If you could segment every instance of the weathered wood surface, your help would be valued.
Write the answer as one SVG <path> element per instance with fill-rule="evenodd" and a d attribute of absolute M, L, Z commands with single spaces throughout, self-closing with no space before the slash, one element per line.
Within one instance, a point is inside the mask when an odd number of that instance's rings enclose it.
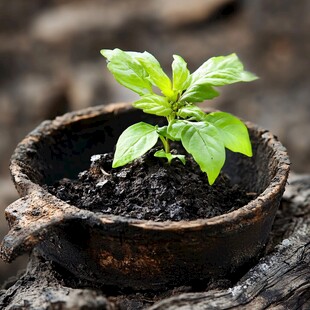
<path fill-rule="evenodd" d="M 265 257 L 263 258 L 232 287 L 224 290 L 214 290 L 203 292 L 194 292 L 181 294 L 169 292 L 165 296 L 175 295 L 171 297 L 159 300 L 158 295 L 156 302 L 135 296 L 108 296 L 104 292 L 96 290 L 74 288 L 68 287 L 50 263 L 45 261 L 34 253 L 31 258 L 25 274 L 0 292 L 0 308 L 5 310 L 20 309 L 42 310 L 47 309 L 140 309 L 158 310 L 191 309 L 197 310 L 202 309 L 296 309 L 310 309 L 310 175 L 293 175 L 290 179 L 279 211 L 277 216 Z"/>
<path fill-rule="evenodd" d="M 75 289 L 66 287 L 62 281 L 58 276 L 57 272 L 53 272 L 53 267 L 50 263 L 45 261 L 34 253 L 31 258 L 27 267 L 26 273 L 11 286 L 6 290 L 0 291 L 0 309 L 7 310 L 20 309 L 27 310 L 34 309 L 38 310 L 49 309 L 108 309 L 108 302 L 104 296 L 92 290 L 84 289 Z"/>

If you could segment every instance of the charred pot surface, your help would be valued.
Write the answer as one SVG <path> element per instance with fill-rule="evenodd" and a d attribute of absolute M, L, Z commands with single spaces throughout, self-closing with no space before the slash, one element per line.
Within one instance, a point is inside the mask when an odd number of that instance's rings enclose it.
<path fill-rule="evenodd" d="M 37 246 L 45 257 L 58 263 L 79 277 L 104 285 L 114 285 L 125 288 L 142 289 L 161 289 L 171 286 L 182 285 L 197 280 L 220 276 L 235 271 L 247 262 L 257 257 L 266 243 L 287 179 L 289 168 L 289 162 L 286 151 L 271 133 L 248 123 L 254 154 L 252 159 L 228 152 L 224 170 L 234 182 L 241 183 L 250 191 L 254 191 L 261 194 L 245 206 L 230 213 L 212 218 L 192 221 L 168 222 L 158 222 L 138 220 L 116 216 L 105 216 L 76 208 L 47 193 L 42 187 L 64 177 L 71 177 L 87 167 L 91 155 L 111 151 L 120 133 L 130 125 L 141 119 L 141 112 L 132 109 L 126 104 L 116 104 L 70 113 L 51 121 L 44 123 L 27 136 L 18 146 L 12 157 L 11 169 L 14 182 L 22 198 L 7 208 L 7 216 L 11 229 L 1 245 L 1 257 L 8 262 L 18 255 Z M 146 119 L 143 115 L 145 121 L 152 122 L 152 118 Z"/>
<path fill-rule="evenodd" d="M 85 281 L 81 281 L 49 261 L 37 256 L 37 251 L 33 251 L 27 269 L 26 274 L 19 278 L 7 283 L 6 290 L 0 290 L 0 309 L 24 309 L 25 304 L 32 309 L 50 309 L 59 306 L 66 309 L 137 309 L 161 310 L 192 309 L 208 309 L 212 308 L 221 309 L 235 308 L 242 309 L 263 309 L 272 307 L 295 310 L 300 309 L 308 309 L 310 304 L 310 285 L 309 281 L 310 271 L 310 190 L 310 175 L 291 175 L 274 222 L 267 247 L 266 255 L 246 273 L 239 273 L 233 282 L 220 280 L 209 283 L 202 287 L 175 287 L 171 290 L 160 292 L 126 292 L 105 287 L 100 290 L 96 288 L 90 289 L 91 285 Z"/>

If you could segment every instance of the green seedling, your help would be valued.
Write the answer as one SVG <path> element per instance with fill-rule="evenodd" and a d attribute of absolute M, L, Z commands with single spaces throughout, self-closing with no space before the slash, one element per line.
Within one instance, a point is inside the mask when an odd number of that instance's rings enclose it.
<path fill-rule="evenodd" d="M 243 122 L 229 113 L 219 112 L 205 113 L 195 104 L 216 97 L 220 94 L 213 88 L 239 82 L 248 82 L 257 79 L 255 75 L 244 70 L 243 66 L 235 53 L 227 56 L 212 57 L 201 65 L 195 72 L 190 73 L 183 58 L 177 55 L 173 55 L 172 70 L 172 80 L 167 76 L 154 56 L 147 52 L 126 52 L 119 49 L 104 49 L 100 52 L 108 61 L 107 67 L 119 83 L 140 95 L 140 99 L 134 102 L 133 106 L 147 113 L 165 117 L 167 121 L 167 125 L 161 127 L 142 122 L 137 123 L 127 128 L 120 136 L 117 143 L 112 167 L 116 168 L 124 165 L 141 156 L 154 147 L 159 139 L 164 147 L 153 156 L 165 158 L 170 162 L 176 158 L 185 164 L 185 156 L 180 154 L 171 154 L 170 141 L 180 141 L 184 148 L 195 160 L 203 172 L 207 173 L 209 184 L 213 184 L 220 173 L 225 161 L 225 148 L 252 157 L 252 149 L 247 128 Z"/>

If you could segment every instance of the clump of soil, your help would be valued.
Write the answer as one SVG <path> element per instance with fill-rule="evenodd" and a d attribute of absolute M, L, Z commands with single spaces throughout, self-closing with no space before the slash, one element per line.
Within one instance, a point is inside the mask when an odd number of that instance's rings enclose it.
<path fill-rule="evenodd" d="M 222 173 L 211 187 L 208 183 L 207 175 L 201 171 L 199 167 L 192 158 L 187 158 L 186 165 L 175 159 L 169 166 L 166 160 L 153 157 L 154 150 L 150 150 L 146 155 L 123 167 L 112 169 L 112 154 L 93 155 L 89 169 L 80 173 L 77 179 L 62 179 L 53 185 L 47 187 L 48 191 L 65 201 L 79 208 L 91 210 L 91 211 L 124 216 L 133 218 L 158 221 L 170 220 L 175 221 L 214 217 L 235 210 L 246 204 L 253 198 L 253 194 L 247 192 L 239 186 L 231 184 L 229 178 Z"/>

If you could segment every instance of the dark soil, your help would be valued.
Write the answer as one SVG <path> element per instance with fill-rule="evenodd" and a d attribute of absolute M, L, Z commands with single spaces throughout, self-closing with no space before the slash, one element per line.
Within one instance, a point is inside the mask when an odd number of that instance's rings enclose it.
<path fill-rule="evenodd" d="M 63 179 L 57 182 L 52 186 L 47 187 L 48 191 L 65 201 L 77 207 L 107 214 L 119 215 L 133 218 L 159 221 L 170 220 L 174 221 L 185 220 L 192 220 L 200 218 L 208 218 L 227 213 L 241 207 L 254 198 L 253 193 L 248 193 L 237 185 L 232 184 L 227 176 L 222 173 L 211 187 L 208 183 L 207 175 L 200 171 L 199 167 L 191 158 L 187 158 L 186 166 L 176 159 L 170 165 L 163 159 L 153 157 L 154 149 L 149 152 L 132 163 L 120 168 L 112 169 L 112 154 L 94 155 L 89 169 L 80 173 L 77 179 Z"/>

